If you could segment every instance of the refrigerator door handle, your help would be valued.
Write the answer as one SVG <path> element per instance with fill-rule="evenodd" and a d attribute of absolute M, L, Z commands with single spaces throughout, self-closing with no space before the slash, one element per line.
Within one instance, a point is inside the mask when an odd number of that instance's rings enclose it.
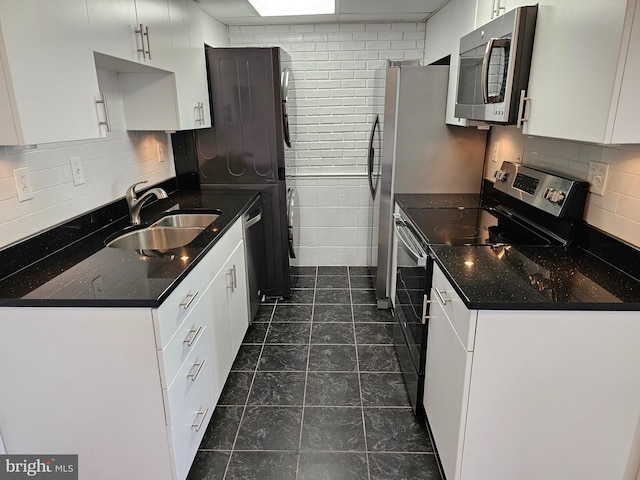
<path fill-rule="evenodd" d="M 369 140 L 368 153 L 368 178 L 371 195 L 372 199 L 375 199 L 376 189 L 377 191 L 377 185 L 374 185 L 373 178 L 373 173 L 375 154 L 375 148 L 374 150 L 373 145 L 375 134 L 375 132 L 377 125 L 379 129 L 379 117 L 380 116 L 376 115 L 372 127 Z"/>

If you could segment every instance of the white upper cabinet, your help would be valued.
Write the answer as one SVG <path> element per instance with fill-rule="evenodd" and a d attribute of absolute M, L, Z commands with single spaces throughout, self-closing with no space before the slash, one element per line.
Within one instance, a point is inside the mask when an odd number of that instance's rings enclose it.
<path fill-rule="evenodd" d="M 533 5 L 537 3 L 536 1 L 518 0 L 477 0 L 476 3 L 475 26 L 477 28 L 492 20 L 517 7 L 522 6 Z"/>
<path fill-rule="evenodd" d="M 425 63 L 430 64 L 450 54 L 450 65 L 446 114 L 446 123 L 451 125 L 468 126 L 468 120 L 455 117 L 454 111 L 457 92 L 457 83 L 459 67 L 459 46 L 460 38 L 474 29 L 475 11 L 473 3 L 466 0 L 452 0 L 447 4 L 435 15 L 426 22 Z"/>
<path fill-rule="evenodd" d="M 177 129 L 193 129 L 211 127 L 211 121 L 205 57 L 202 24 L 200 16 L 202 12 L 199 5 L 191 0 L 169 0 L 170 18 L 173 43 L 172 63 L 175 68 L 175 78 L 178 98 L 177 103 L 179 108 Z"/>
<path fill-rule="evenodd" d="M 599 0 L 540 0 L 528 92 L 522 131 L 527 134 L 597 143 L 640 143 L 640 130 L 637 126 L 637 113 L 640 109 L 640 13 L 636 0 L 613 0 L 606 2 Z"/>
<path fill-rule="evenodd" d="M 170 68 L 170 60 L 172 44 L 168 0 L 86 0 L 86 7 L 88 12 L 92 35 L 91 42 L 95 51 L 118 58 L 166 69 Z"/>
<path fill-rule="evenodd" d="M 57 2 L 44 2 L 36 0 L 0 0 L 0 98 L 0 145 L 23 145 L 96 138 L 105 135 L 100 124 L 102 111 L 96 103 L 99 93 L 98 81 L 89 39 L 89 24 L 84 0 L 67 0 L 63 9 Z"/>

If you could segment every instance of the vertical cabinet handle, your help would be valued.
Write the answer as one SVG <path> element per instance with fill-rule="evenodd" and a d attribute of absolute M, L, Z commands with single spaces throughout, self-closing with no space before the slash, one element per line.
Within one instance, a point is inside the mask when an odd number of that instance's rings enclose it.
<path fill-rule="evenodd" d="M 151 53 L 149 35 L 149 27 L 139 23 L 139 28 L 134 31 L 140 36 L 140 40 L 141 48 L 138 48 L 137 51 L 142 54 L 143 59 L 152 60 Z M 145 36 L 147 47 L 145 50 Z"/>
<path fill-rule="evenodd" d="M 209 408 L 205 408 L 204 410 L 200 410 L 196 413 L 196 417 L 193 422 L 191 426 L 198 432 L 201 428 L 203 424 L 209 410 Z"/>
<path fill-rule="evenodd" d="M 232 273 L 233 290 L 237 289 L 237 278 L 236 265 L 233 265 L 232 272 Z"/>
<path fill-rule="evenodd" d="M 197 102 L 195 106 L 194 107 L 194 113 L 195 123 L 198 125 L 204 125 L 205 122 L 204 117 L 204 106 L 203 102 Z"/>
<path fill-rule="evenodd" d="M 191 305 L 195 299 L 199 292 L 196 291 L 195 293 L 188 293 L 184 298 L 180 304 L 181 308 L 188 309 Z"/>
<path fill-rule="evenodd" d="M 102 92 L 100 92 L 100 97 L 96 100 L 96 104 L 100 105 L 101 104 L 103 108 L 104 116 L 104 121 L 99 121 L 99 125 L 106 127 L 107 132 L 111 132 L 111 126 L 109 114 L 108 107 L 105 94 Z"/>
<path fill-rule="evenodd" d="M 522 128 L 523 123 L 529 120 L 527 116 L 526 118 L 524 115 L 525 102 L 529 101 L 531 98 L 526 96 L 526 90 L 521 90 L 519 102 L 518 114 L 517 117 L 517 125 L 516 123 L 517 128 Z"/>
<path fill-rule="evenodd" d="M 232 294 L 235 290 L 236 286 L 234 276 L 235 276 L 234 269 L 235 268 L 230 268 L 225 274 L 227 278 L 227 288 L 231 290 Z"/>
<path fill-rule="evenodd" d="M 147 44 L 147 50 L 146 52 L 149 60 L 153 59 L 152 58 L 151 54 L 150 39 L 149 32 L 149 28 L 150 27 L 146 26 L 144 36 L 146 36 Z"/>
<path fill-rule="evenodd" d="M 205 359 L 200 362 L 194 363 L 191 370 L 187 375 L 187 378 L 190 378 L 192 382 L 195 382 L 199 375 L 206 361 L 206 359 Z"/>
<path fill-rule="evenodd" d="M 447 304 L 448 300 L 444 298 L 443 293 L 446 293 L 443 291 L 441 292 L 440 290 L 434 287 L 433 289 L 440 303 L 444 306 Z"/>

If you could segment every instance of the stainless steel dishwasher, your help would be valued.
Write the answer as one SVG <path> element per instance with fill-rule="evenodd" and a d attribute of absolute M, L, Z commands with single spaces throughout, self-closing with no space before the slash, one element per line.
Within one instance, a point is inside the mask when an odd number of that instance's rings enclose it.
<path fill-rule="evenodd" d="M 264 295 L 266 283 L 265 242 L 264 233 L 264 229 L 262 219 L 262 203 L 259 196 L 252 204 L 243 216 L 243 220 L 245 247 L 247 262 L 248 289 L 250 312 L 250 323 L 254 320 Z"/>

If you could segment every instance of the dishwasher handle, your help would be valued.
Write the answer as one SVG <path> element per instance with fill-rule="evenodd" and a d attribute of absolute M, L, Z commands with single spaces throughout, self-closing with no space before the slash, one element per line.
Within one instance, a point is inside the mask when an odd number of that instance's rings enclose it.
<path fill-rule="evenodd" d="M 245 218 L 245 228 L 250 228 L 256 224 L 262 221 L 262 211 L 259 211 L 258 214 L 254 215 L 254 216 L 249 218 Z"/>
<path fill-rule="evenodd" d="M 406 251 L 410 253 L 419 267 L 426 266 L 427 254 L 422 249 L 410 230 L 405 221 L 400 215 L 394 214 L 394 220 L 395 230 L 398 237 L 404 246 Z"/>

